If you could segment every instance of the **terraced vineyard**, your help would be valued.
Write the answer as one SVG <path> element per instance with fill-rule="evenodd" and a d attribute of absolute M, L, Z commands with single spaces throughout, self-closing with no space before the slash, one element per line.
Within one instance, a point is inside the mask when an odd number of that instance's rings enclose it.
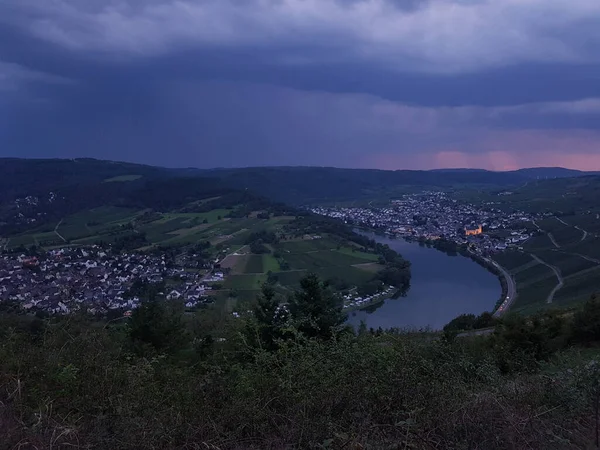
<path fill-rule="evenodd" d="M 550 217 L 537 223 L 541 232 L 526 242 L 522 252 L 508 252 L 495 256 L 495 259 L 513 275 L 517 284 L 518 297 L 511 310 L 528 313 L 551 307 L 570 307 L 577 303 L 587 300 L 591 295 L 600 291 L 600 238 L 594 234 L 600 229 L 600 221 L 594 213 L 560 218 Z M 558 270 L 563 284 L 560 285 L 555 272 L 549 267 L 533 259 L 532 255 Z M 557 288 L 553 298 L 548 296 Z M 550 305 L 547 300 L 553 300 Z"/>

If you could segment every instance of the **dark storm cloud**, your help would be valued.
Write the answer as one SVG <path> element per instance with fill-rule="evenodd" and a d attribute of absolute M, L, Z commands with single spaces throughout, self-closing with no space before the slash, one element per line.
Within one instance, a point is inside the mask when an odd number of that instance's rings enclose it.
<path fill-rule="evenodd" d="M 224 166 L 278 164 L 318 164 L 343 166 L 422 167 L 447 164 L 450 159 L 497 168 L 536 162 L 516 159 L 508 154 L 528 149 L 544 164 L 566 151 L 580 155 L 594 154 L 600 115 L 600 3 L 595 0 L 457 0 L 453 1 L 379 0 L 102 0 L 74 1 L 5 0 L 0 7 L 0 145 L 5 156 L 91 156 L 177 166 Z"/>

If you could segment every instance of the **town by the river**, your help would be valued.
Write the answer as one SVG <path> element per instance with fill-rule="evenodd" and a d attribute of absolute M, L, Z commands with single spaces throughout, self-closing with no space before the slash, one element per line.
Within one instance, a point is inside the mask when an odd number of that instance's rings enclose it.
<path fill-rule="evenodd" d="M 400 239 L 392 239 L 374 234 L 367 234 L 373 239 L 394 249 L 411 262 L 411 286 L 406 296 L 395 299 L 388 299 L 379 304 L 366 309 L 351 312 L 348 317 L 348 322 L 357 328 L 363 320 L 369 328 L 403 328 L 418 329 L 423 328 L 440 329 L 458 315 L 466 313 L 480 314 L 485 311 L 492 311 L 501 294 L 501 286 L 498 277 L 468 258 L 460 255 L 450 256 L 438 250 Z"/>

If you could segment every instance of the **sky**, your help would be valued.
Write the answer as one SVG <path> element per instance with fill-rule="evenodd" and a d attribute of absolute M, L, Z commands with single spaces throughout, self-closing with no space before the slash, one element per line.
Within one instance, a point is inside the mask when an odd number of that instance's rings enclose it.
<path fill-rule="evenodd" d="M 277 165 L 304 165 L 391 169 L 420 169 L 461 167 L 509 170 L 524 167 L 557 166 L 600 171 L 600 0 L 14 0 L 0 0 L 0 157 L 55 158 L 91 157 L 173 167 L 231 167 Z"/>

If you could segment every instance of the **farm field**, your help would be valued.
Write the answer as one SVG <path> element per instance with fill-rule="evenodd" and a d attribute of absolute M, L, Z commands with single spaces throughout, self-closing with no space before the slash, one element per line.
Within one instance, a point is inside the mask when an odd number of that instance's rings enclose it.
<path fill-rule="evenodd" d="M 234 275 L 228 276 L 224 284 L 224 288 L 228 289 L 247 290 L 254 290 L 259 291 L 263 282 L 266 281 L 266 277 L 262 274 L 240 274 L 238 275 Z"/>
<path fill-rule="evenodd" d="M 541 259 L 550 264 L 557 267 L 560 271 L 563 277 L 567 277 L 569 276 L 596 266 L 596 264 L 579 256 L 557 251 L 540 251 L 536 253 Z"/>
<path fill-rule="evenodd" d="M 557 280 L 555 276 L 551 276 L 527 285 L 522 288 L 518 287 L 518 296 L 515 304 L 511 307 L 511 311 L 527 314 L 533 313 L 547 307 L 546 299 L 557 284 Z"/>
<path fill-rule="evenodd" d="M 575 303 L 587 301 L 593 293 L 600 292 L 600 266 L 585 272 L 581 272 L 565 279 L 564 285 L 557 293 L 553 302 L 558 306 L 567 306 Z"/>
<path fill-rule="evenodd" d="M 530 239 L 526 242 L 524 246 L 527 251 L 531 251 L 555 248 L 551 240 L 546 233 L 542 235 L 535 236 Z"/>
<path fill-rule="evenodd" d="M 225 216 L 232 211 L 225 209 L 218 209 L 201 213 L 169 213 L 161 214 L 152 221 L 139 223 L 139 219 L 144 212 L 126 208 L 106 206 L 70 215 L 53 224 L 49 224 L 20 235 L 11 236 L 7 248 L 36 245 L 45 248 L 68 244 L 79 245 L 89 245 L 99 241 L 110 243 L 121 237 L 136 233 L 144 233 L 148 243 L 144 248 L 154 245 L 172 245 L 189 244 L 208 240 L 214 245 L 220 244 L 229 245 L 243 245 L 250 233 L 259 229 L 277 229 L 293 219 L 288 217 L 276 217 L 268 220 L 253 218 L 230 219 Z M 271 268 L 275 267 L 271 260 Z"/>
<path fill-rule="evenodd" d="M 341 253 L 334 250 L 321 250 L 312 252 L 302 253 L 286 254 L 282 257 L 289 263 L 291 269 L 296 269 L 311 270 L 315 271 L 321 268 L 328 267 L 350 266 L 363 263 L 367 261 L 358 257 Z"/>
<path fill-rule="evenodd" d="M 511 272 L 517 283 L 518 298 L 512 310 L 529 312 L 548 307 L 568 307 L 588 299 L 592 294 L 600 292 L 600 239 L 592 234 L 593 230 L 600 229 L 600 223 L 595 214 L 573 215 L 559 218 L 551 217 L 538 221 L 538 225 L 545 233 L 534 237 L 524 244 L 524 250 L 521 254 L 513 252 L 493 256 L 496 260 Z M 545 298 L 558 282 L 552 270 L 540 264 L 527 263 L 530 257 L 529 253 L 534 254 L 545 262 L 557 268 L 563 278 L 563 286 L 556 291 L 552 305 L 545 305 Z M 547 233 L 551 234 L 558 246 L 554 245 Z M 587 234 L 581 229 L 587 230 Z"/>
<path fill-rule="evenodd" d="M 376 272 L 382 268 L 374 262 L 379 258 L 375 254 L 365 253 L 347 246 L 340 246 L 338 242 L 325 236 L 321 239 L 306 239 L 288 240 L 270 245 L 273 253 L 258 255 L 249 253 L 249 247 L 245 246 L 235 254 L 231 254 L 222 261 L 222 266 L 227 268 L 232 272 L 227 276 L 223 287 L 227 290 L 235 290 L 236 294 L 243 291 L 245 297 L 251 297 L 255 298 L 270 272 L 276 287 L 280 292 L 285 293 L 298 286 L 301 279 L 309 272 L 314 272 L 324 280 L 333 279 L 342 281 L 351 286 L 361 285 L 373 279 Z M 282 270 L 282 265 L 286 266 L 286 270 Z"/>
<path fill-rule="evenodd" d="M 494 255 L 493 259 L 506 269 L 510 271 L 517 268 L 525 265 L 534 261 L 530 255 L 526 253 L 514 251 L 506 251 L 508 252 L 499 253 Z"/>
<path fill-rule="evenodd" d="M 582 229 L 590 233 L 596 234 L 600 233 L 600 217 L 595 213 L 587 214 L 567 216 L 560 218 L 571 226 L 577 226 Z"/>
<path fill-rule="evenodd" d="M 105 183 L 114 182 L 123 182 L 134 181 L 142 178 L 142 175 L 137 175 L 131 174 L 133 175 L 123 175 L 117 176 L 110 178 L 104 180 Z"/>
<path fill-rule="evenodd" d="M 525 270 L 515 273 L 515 280 L 518 286 L 525 286 L 531 284 L 549 277 L 553 278 L 557 282 L 556 276 L 552 270 L 546 266 L 539 263 Z"/>

